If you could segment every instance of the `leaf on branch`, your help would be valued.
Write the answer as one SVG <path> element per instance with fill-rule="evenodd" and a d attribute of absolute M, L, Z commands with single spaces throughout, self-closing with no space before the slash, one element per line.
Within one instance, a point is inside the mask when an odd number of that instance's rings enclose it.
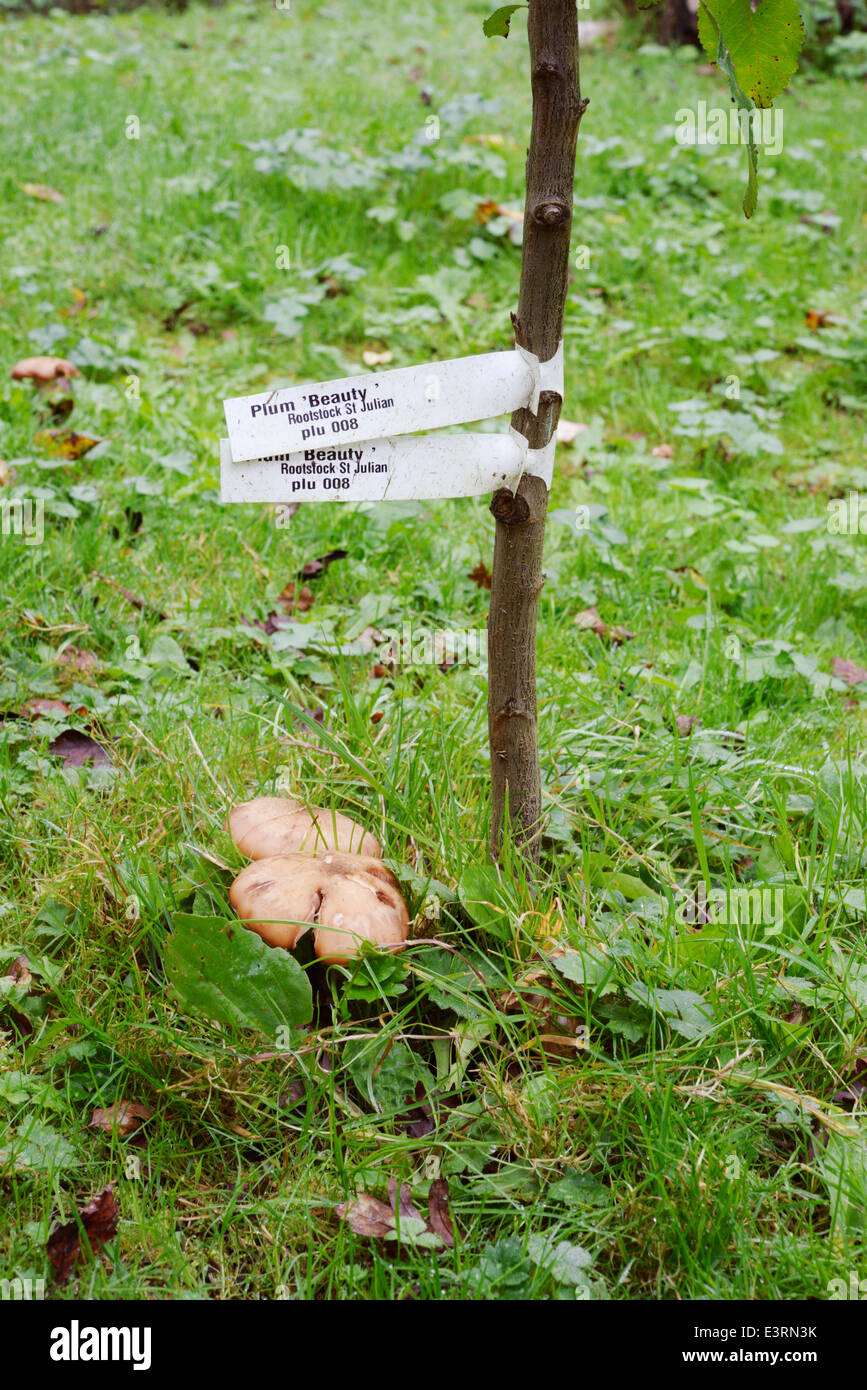
<path fill-rule="evenodd" d="M 768 107 L 784 91 L 797 68 L 797 59 L 805 38 L 804 26 L 796 0 L 764 0 L 754 12 L 749 0 L 701 0 L 699 12 L 699 37 L 708 56 L 758 107 Z M 731 60 L 733 75 L 719 62 L 718 49 L 721 42 Z"/>
<path fill-rule="evenodd" d="M 486 37 L 500 36 L 507 38 L 510 32 L 511 19 L 516 10 L 529 7 L 525 4 L 511 4 L 502 7 L 493 12 L 483 24 L 483 31 Z"/>

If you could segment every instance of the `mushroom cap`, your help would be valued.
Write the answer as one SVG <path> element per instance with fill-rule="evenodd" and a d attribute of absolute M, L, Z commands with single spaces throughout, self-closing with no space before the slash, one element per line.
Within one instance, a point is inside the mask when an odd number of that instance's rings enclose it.
<path fill-rule="evenodd" d="M 33 379 L 40 382 L 46 382 L 61 378 L 68 378 L 81 375 L 79 369 L 69 360 L 53 356 L 36 356 L 20 360 L 11 370 L 11 377 L 16 380 Z"/>
<path fill-rule="evenodd" d="M 234 843 L 243 854 L 254 860 L 295 854 L 304 851 L 320 854 L 330 850 L 380 857 L 381 848 L 377 840 L 360 825 L 344 815 L 322 808 L 309 808 L 297 800 L 278 797 L 259 797 L 235 807 L 229 814 L 228 824 Z"/>
<path fill-rule="evenodd" d="M 256 860 L 242 871 L 230 888 L 229 899 L 240 918 L 269 944 L 291 950 L 310 926 L 315 927 L 314 946 L 317 955 L 330 963 L 346 962 L 358 955 L 363 941 L 386 945 L 402 944 L 408 937 L 409 917 L 395 877 L 378 858 L 334 851 L 321 856 L 299 853 Z"/>

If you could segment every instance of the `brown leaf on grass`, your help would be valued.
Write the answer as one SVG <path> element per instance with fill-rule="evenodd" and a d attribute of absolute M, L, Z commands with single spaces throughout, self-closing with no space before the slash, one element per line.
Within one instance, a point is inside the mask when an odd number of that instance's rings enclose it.
<path fill-rule="evenodd" d="M 64 195 L 51 187 L 41 183 L 24 183 L 19 185 L 20 189 L 29 196 L 42 201 L 47 201 L 57 203 L 61 203 L 65 201 Z"/>
<path fill-rule="evenodd" d="M 309 586 L 302 585 L 296 594 L 296 583 L 293 579 L 287 583 L 278 597 L 277 601 L 287 615 L 295 611 L 302 613 L 308 611 L 313 605 L 315 601 L 315 596 Z"/>
<path fill-rule="evenodd" d="M 473 570 L 467 577 L 474 581 L 477 586 L 484 589 L 490 590 L 492 586 L 492 575 L 484 561 L 480 561 Z"/>
<path fill-rule="evenodd" d="M 635 634 L 616 624 L 606 624 L 601 618 L 595 604 L 580 613 L 574 620 L 579 629 L 593 631 L 602 641 L 607 641 L 613 645 L 619 645 L 634 638 Z"/>
<path fill-rule="evenodd" d="M 152 1117 L 153 1112 L 146 1105 L 136 1102 L 117 1101 L 108 1109 L 94 1109 L 90 1123 L 90 1127 L 98 1128 L 109 1134 L 115 1133 L 124 1137 L 134 1132 L 146 1120 Z"/>
<path fill-rule="evenodd" d="M 855 685 L 867 680 L 867 669 L 857 666 L 853 661 L 835 656 L 832 660 L 831 667 L 831 674 L 850 685 Z"/>
<path fill-rule="evenodd" d="M 35 719 L 40 717 L 49 716 L 65 717 L 71 714 L 70 707 L 61 700 L 41 697 L 30 697 L 21 708 L 21 717 L 27 719 Z"/>
<path fill-rule="evenodd" d="M 26 988 L 32 984 L 33 979 L 30 968 L 30 962 L 25 954 L 21 954 L 14 959 L 5 971 L 5 977 Z"/>
<path fill-rule="evenodd" d="M 303 565 L 298 577 L 302 579 L 307 579 L 317 577 L 324 572 L 329 565 L 348 556 L 348 551 L 341 549 L 336 549 Z"/>
<path fill-rule="evenodd" d="M 802 1026 L 809 1022 L 810 1014 L 806 1005 L 799 1001 L 793 1005 L 789 1013 L 784 1015 L 784 1021 L 791 1025 Z"/>
<path fill-rule="evenodd" d="M 805 325 L 811 332 L 815 332 L 827 326 L 829 318 L 828 311 L 808 310 L 805 315 Z"/>
<path fill-rule="evenodd" d="M 78 730 L 67 730 L 49 743 L 49 752 L 53 755 L 62 758 L 65 767 L 82 767 L 91 762 L 94 766 L 111 766 L 112 760 L 106 749 L 88 735 Z"/>
<path fill-rule="evenodd" d="M 429 1226 L 433 1233 L 439 1236 L 448 1248 L 454 1248 L 454 1235 L 449 1205 L 449 1189 L 447 1180 L 439 1178 L 432 1182 L 429 1194 Z"/>
<path fill-rule="evenodd" d="M 448 1207 L 448 1187 L 444 1180 L 438 1180 L 432 1185 L 429 1200 L 429 1219 L 425 1220 L 413 1202 L 410 1187 L 405 1183 L 398 1185 L 395 1179 L 388 1179 L 389 1206 L 366 1192 L 358 1192 L 353 1201 L 336 1205 L 335 1212 L 356 1234 L 374 1239 L 394 1237 L 400 1224 L 411 1222 L 416 1224 L 404 1234 L 409 1243 L 417 1243 L 432 1249 L 451 1248 L 455 1242 Z"/>
<path fill-rule="evenodd" d="M 40 445 L 48 453 L 54 456 L 74 461 L 82 457 L 102 441 L 72 430 L 52 429 L 37 432 L 34 437 L 34 442 Z"/>
<path fill-rule="evenodd" d="M 55 658 L 56 663 L 74 672 L 79 673 L 95 669 L 100 665 L 99 659 L 93 652 L 70 645 L 64 648 Z"/>
<path fill-rule="evenodd" d="M 89 1255 L 96 1255 L 104 1244 L 118 1233 L 119 1208 L 112 1185 L 108 1185 L 79 1211 L 77 1220 L 56 1226 L 46 1243 L 46 1250 L 58 1282 L 64 1282 L 70 1277 L 76 1264 Z"/>
<path fill-rule="evenodd" d="M 394 1229 L 394 1217 L 391 1209 L 384 1203 L 365 1192 L 359 1192 L 352 1202 L 338 1204 L 335 1208 L 336 1214 L 345 1221 L 357 1235 L 373 1238 L 381 1238 L 390 1234 Z"/>
<path fill-rule="evenodd" d="M 424 1219 L 412 1200 L 411 1191 L 407 1183 L 402 1183 L 399 1189 L 395 1179 L 391 1178 L 388 1181 L 388 1194 L 391 1207 L 395 1214 L 400 1216 L 401 1220 L 408 1219 L 424 1223 Z"/>

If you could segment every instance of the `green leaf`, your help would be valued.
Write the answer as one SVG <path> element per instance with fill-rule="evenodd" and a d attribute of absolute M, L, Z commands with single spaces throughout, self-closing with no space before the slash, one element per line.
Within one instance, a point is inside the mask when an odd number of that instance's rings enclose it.
<path fill-rule="evenodd" d="M 169 982 L 182 1006 L 216 1021 L 258 1030 L 274 1041 L 283 1029 L 303 1024 L 312 1018 L 312 990 L 305 971 L 286 950 L 269 947 L 258 934 L 248 929 L 238 920 L 178 913 L 173 916 L 174 935 L 166 942 L 165 961 Z"/>
<path fill-rule="evenodd" d="M 19 1124 L 17 1131 L 10 1144 L 0 1150 L 0 1171 L 8 1165 L 16 1169 L 43 1172 L 50 1172 L 77 1166 L 79 1161 L 75 1150 L 66 1138 L 51 1126 L 35 1119 Z"/>
<path fill-rule="evenodd" d="M 427 947 L 415 954 L 414 965 L 415 972 L 424 983 L 426 993 L 438 1007 L 450 1010 L 465 1019 L 479 1019 L 490 1007 L 486 992 L 486 985 L 503 987 L 509 982 L 487 957 L 452 953 L 439 948 Z"/>
<path fill-rule="evenodd" d="M 483 24 L 483 31 L 486 37 L 500 36 L 507 38 L 509 34 L 512 15 L 520 8 L 527 8 L 526 4 L 511 4 L 500 8 L 491 14 Z"/>
<path fill-rule="evenodd" d="M 384 1034 L 383 1039 L 349 1043 L 345 1050 L 344 1057 L 353 1080 L 360 1093 L 380 1112 L 398 1114 L 409 1100 L 415 1100 L 417 1086 L 420 1082 L 426 1095 L 433 1093 L 434 1081 L 429 1069 L 411 1050 L 406 1044 L 400 1043 L 389 1046 L 389 1039 Z"/>
<path fill-rule="evenodd" d="M 579 1283 L 583 1281 L 584 1271 L 593 1264 L 593 1256 L 581 1246 L 565 1241 L 555 1243 L 547 1236 L 536 1234 L 529 1236 L 527 1244 L 528 1255 L 537 1263 L 545 1267 L 556 1281 L 562 1283 Z"/>
<path fill-rule="evenodd" d="M 719 64 L 718 47 L 720 40 L 731 57 L 733 76 L 726 73 L 758 107 L 768 107 L 786 88 L 790 78 L 797 69 L 797 58 L 806 36 L 796 0 L 763 0 L 754 13 L 749 0 L 700 0 L 699 35 L 708 56 Z"/>
<path fill-rule="evenodd" d="M 508 896 L 497 869 L 491 865 L 472 865 L 464 870 L 459 883 L 458 890 L 461 903 L 475 924 L 503 940 L 511 940 L 511 914 Z"/>
<path fill-rule="evenodd" d="M 581 1173 L 571 1173 L 551 1185 L 546 1194 L 550 1199 L 573 1205 L 586 1205 L 600 1207 L 609 1205 L 611 1201 L 611 1190 L 589 1174 Z"/>

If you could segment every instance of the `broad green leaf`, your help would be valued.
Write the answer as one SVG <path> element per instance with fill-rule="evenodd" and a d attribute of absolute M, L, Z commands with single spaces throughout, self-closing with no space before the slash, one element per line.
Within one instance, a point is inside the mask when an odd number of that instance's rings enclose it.
<path fill-rule="evenodd" d="M 614 977 L 614 963 L 585 950 L 571 949 L 549 958 L 550 964 L 563 976 L 574 983 L 599 992 L 603 995 L 614 992 L 618 986 Z"/>
<path fill-rule="evenodd" d="M 427 1067 L 405 1043 L 396 1043 L 391 1047 L 389 1037 L 383 1035 L 382 1039 L 374 1039 L 346 1044 L 344 1058 L 353 1080 L 360 1093 L 380 1112 L 397 1113 L 409 1102 L 415 1100 L 417 1087 L 420 1082 L 426 1095 L 434 1091 L 433 1077 Z"/>
<path fill-rule="evenodd" d="M 550 1238 L 539 1234 L 532 1234 L 527 1243 L 527 1253 L 536 1263 L 545 1266 L 555 1280 L 562 1283 L 582 1283 L 585 1270 L 593 1264 L 593 1256 L 584 1248 L 568 1241 L 552 1242 Z"/>
<path fill-rule="evenodd" d="M 475 923 L 503 940 L 511 939 L 511 917 L 508 897 L 497 869 L 490 865 L 470 865 L 462 874 L 458 890 L 461 903 Z"/>
<path fill-rule="evenodd" d="M 718 47 L 720 39 L 730 56 L 737 85 L 758 107 L 767 107 L 784 91 L 797 67 L 797 58 L 806 36 L 796 0 L 763 0 L 754 12 L 749 0 L 701 0 L 699 18 L 700 39 L 711 61 L 718 62 Z"/>
<path fill-rule="evenodd" d="M 11 1143 L 0 1150 L 0 1171 L 8 1165 L 20 1170 L 47 1172 L 75 1167 L 79 1161 L 75 1150 L 65 1136 L 51 1126 L 34 1118 L 19 1125 Z"/>
<path fill-rule="evenodd" d="M 288 951 L 268 946 L 258 934 L 246 928 L 239 920 L 176 913 L 173 918 L 174 934 L 166 942 L 165 961 L 168 980 L 182 1006 L 219 1022 L 256 1029 L 276 1043 L 283 1029 L 304 1024 L 312 1018 L 312 991 L 306 973 Z"/>
<path fill-rule="evenodd" d="M 750 219 L 755 211 L 758 197 L 758 154 L 755 142 L 755 134 L 751 114 L 755 104 L 743 90 L 738 80 L 732 60 L 716 20 L 702 2 L 699 14 L 699 31 L 701 35 L 703 24 L 707 32 L 707 41 L 702 40 L 706 47 L 716 38 L 715 51 L 712 56 L 718 67 L 728 78 L 732 98 L 739 110 L 746 113 L 748 179 L 742 206 L 746 218 Z"/>
<path fill-rule="evenodd" d="M 493 12 L 483 24 L 483 32 L 488 37 L 497 36 L 508 37 L 510 30 L 511 19 L 516 10 L 528 7 L 524 4 L 519 3 L 504 6 Z"/>
<path fill-rule="evenodd" d="M 568 1204 L 603 1207 L 610 1204 L 612 1197 L 610 1189 L 589 1174 L 583 1173 L 571 1173 L 554 1183 L 547 1189 L 546 1196 L 553 1200 Z"/>

